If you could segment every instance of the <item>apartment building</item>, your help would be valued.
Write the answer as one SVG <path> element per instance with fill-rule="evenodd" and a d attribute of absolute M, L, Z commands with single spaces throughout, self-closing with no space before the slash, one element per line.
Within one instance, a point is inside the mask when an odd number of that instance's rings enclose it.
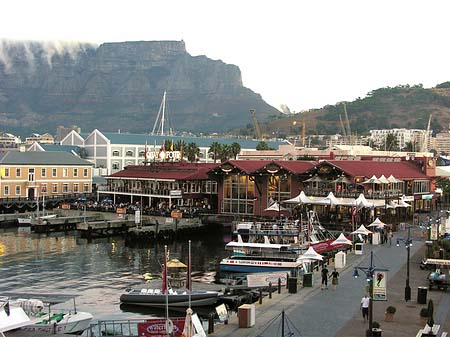
<path fill-rule="evenodd" d="M 27 198 L 34 199 L 43 195 L 48 196 L 58 196 L 67 194 L 88 193 L 92 193 L 92 163 L 66 152 L 21 152 L 11 151 L 5 153 L 0 159 L 0 198 Z"/>

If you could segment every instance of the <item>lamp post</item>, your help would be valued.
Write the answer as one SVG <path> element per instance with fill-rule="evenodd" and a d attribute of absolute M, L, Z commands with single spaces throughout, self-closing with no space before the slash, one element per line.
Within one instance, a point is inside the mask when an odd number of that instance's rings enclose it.
<path fill-rule="evenodd" d="M 400 246 L 400 242 L 404 242 L 405 246 L 407 250 L 407 273 L 406 277 L 405 294 L 405 300 L 406 302 L 410 300 L 411 298 L 411 291 L 409 279 L 410 279 L 410 248 L 412 245 L 412 240 L 410 236 L 410 233 L 411 227 L 408 227 L 408 234 L 407 238 L 397 238 L 397 244 L 396 242 L 397 247 Z"/>
<path fill-rule="evenodd" d="M 370 265 L 367 267 L 356 266 L 353 275 L 356 279 L 359 275 L 358 270 L 360 270 L 365 273 L 367 280 L 369 283 L 369 336 L 372 337 L 373 335 L 373 330 L 372 332 L 373 324 L 373 301 L 374 275 L 375 271 L 387 271 L 387 269 L 378 268 L 374 265 L 373 256 L 373 251 L 371 251 L 370 256 Z"/>

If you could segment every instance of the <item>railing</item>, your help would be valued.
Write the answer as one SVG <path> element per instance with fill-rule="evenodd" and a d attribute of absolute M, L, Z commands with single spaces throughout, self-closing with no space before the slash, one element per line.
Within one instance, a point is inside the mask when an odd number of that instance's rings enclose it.
<path fill-rule="evenodd" d="M 96 193 L 79 193 L 75 194 L 71 193 L 67 193 L 65 194 L 49 195 L 45 195 L 45 202 L 58 201 L 71 200 L 75 200 L 79 198 L 96 199 Z M 19 203 L 35 203 L 38 201 L 43 202 L 40 195 L 39 198 L 35 197 L 34 198 L 24 197 L 10 198 L 8 197 L 4 198 L 0 198 L 0 204 Z"/>
<path fill-rule="evenodd" d="M 308 196 L 326 197 L 331 191 L 336 197 L 349 198 L 358 198 L 360 194 L 363 194 L 366 199 L 384 199 L 389 198 L 389 199 L 401 197 L 404 193 L 400 190 L 380 191 L 376 191 L 371 193 L 367 192 L 357 191 L 336 191 L 332 189 L 319 189 L 309 188 L 304 190 L 304 193 Z"/>
<path fill-rule="evenodd" d="M 137 327 L 138 323 L 142 323 L 146 322 L 146 319 L 131 319 L 129 320 L 102 320 L 97 322 L 90 325 L 90 327 L 83 332 L 83 336 L 90 337 L 115 336 L 127 336 L 131 337 L 134 336 L 138 336 L 138 329 Z"/>
<path fill-rule="evenodd" d="M 165 196 L 169 196 L 170 194 L 170 189 L 157 189 L 141 188 L 119 187 L 106 187 L 102 189 L 101 190 L 102 193 L 115 193 L 119 192 L 119 193 L 142 194 L 146 195 Z M 179 189 L 177 190 L 182 190 L 183 193 L 193 194 L 200 193 L 217 194 L 217 192 L 207 192 L 206 190 L 194 191 L 196 192 L 184 191 L 183 189 Z"/>

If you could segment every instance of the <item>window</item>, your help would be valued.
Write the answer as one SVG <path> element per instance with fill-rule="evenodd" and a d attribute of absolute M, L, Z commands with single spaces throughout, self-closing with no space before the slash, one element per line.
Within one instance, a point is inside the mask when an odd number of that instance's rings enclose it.
<path fill-rule="evenodd" d="M 52 177 L 57 177 L 57 168 L 53 168 L 52 171 Z"/>
<path fill-rule="evenodd" d="M 69 191 L 69 187 L 68 189 L 69 184 L 68 183 L 64 183 L 62 187 L 62 192 L 64 193 L 68 193 Z"/>
<path fill-rule="evenodd" d="M 46 168 L 42 168 L 41 171 L 41 175 L 42 177 L 46 177 Z"/>
<path fill-rule="evenodd" d="M 35 174 L 34 176 L 35 171 L 34 168 L 30 168 L 29 170 L 28 168 L 28 181 L 33 182 L 35 179 Z"/>
<path fill-rule="evenodd" d="M 120 169 L 120 163 L 118 162 L 113 162 L 112 165 L 112 169 L 116 170 Z"/>
<path fill-rule="evenodd" d="M 68 177 L 68 168 L 63 168 L 63 177 Z"/>
<path fill-rule="evenodd" d="M 127 150 L 126 152 L 126 156 L 129 157 L 130 157 L 134 156 L 134 152 L 131 150 Z"/>
<path fill-rule="evenodd" d="M 45 183 L 41 185 L 41 193 L 47 193 L 47 184 Z"/>
<path fill-rule="evenodd" d="M 20 196 L 21 194 L 21 187 L 20 185 L 16 185 L 15 188 L 15 194 L 16 196 Z"/>
<path fill-rule="evenodd" d="M 116 150 L 115 149 L 112 153 L 112 157 L 113 156 L 117 157 L 120 156 L 120 151 Z"/>
<path fill-rule="evenodd" d="M 16 177 L 21 177 L 21 170 L 22 169 L 18 168 L 16 170 Z"/>
<path fill-rule="evenodd" d="M 140 152 L 139 150 L 139 157 L 145 157 L 145 151 L 141 150 Z"/>
<path fill-rule="evenodd" d="M 88 169 L 86 168 L 84 169 L 83 170 L 83 175 L 84 177 L 88 177 Z"/>
<path fill-rule="evenodd" d="M 5 174 L 4 172 L 5 176 L 5 177 L 9 177 L 10 173 L 9 168 L 5 168 Z"/>
<path fill-rule="evenodd" d="M 249 177 L 241 175 L 242 176 L 227 176 L 224 181 L 223 196 L 222 208 L 223 212 L 228 213 L 249 214 L 253 214 L 253 209 L 255 193 L 255 186 L 253 181 L 249 179 Z M 210 187 L 216 189 L 216 186 L 212 187 Z"/>
<path fill-rule="evenodd" d="M 4 186 L 4 195 L 7 195 L 5 196 L 9 195 L 9 186 Z"/>
<path fill-rule="evenodd" d="M 73 185 L 73 189 L 74 193 L 80 192 L 79 191 L 79 184 L 78 183 L 74 183 Z"/>
<path fill-rule="evenodd" d="M 87 183 L 85 183 L 83 187 L 83 192 L 89 192 L 89 184 Z"/>
<path fill-rule="evenodd" d="M 52 193 L 58 193 L 58 184 L 54 183 L 53 185 L 52 183 Z"/>
<path fill-rule="evenodd" d="M 73 175 L 74 177 L 78 177 L 78 168 L 74 168 L 73 171 Z"/>

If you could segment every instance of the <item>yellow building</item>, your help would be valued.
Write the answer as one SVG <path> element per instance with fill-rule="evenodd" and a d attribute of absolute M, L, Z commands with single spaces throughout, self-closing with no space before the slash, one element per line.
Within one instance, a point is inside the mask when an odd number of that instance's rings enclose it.
<path fill-rule="evenodd" d="M 33 199 L 44 195 L 49 197 L 70 194 L 92 193 L 92 163 L 88 161 L 66 152 L 19 152 L 11 151 L 4 154 L 0 159 L 0 198 L 28 198 Z"/>

